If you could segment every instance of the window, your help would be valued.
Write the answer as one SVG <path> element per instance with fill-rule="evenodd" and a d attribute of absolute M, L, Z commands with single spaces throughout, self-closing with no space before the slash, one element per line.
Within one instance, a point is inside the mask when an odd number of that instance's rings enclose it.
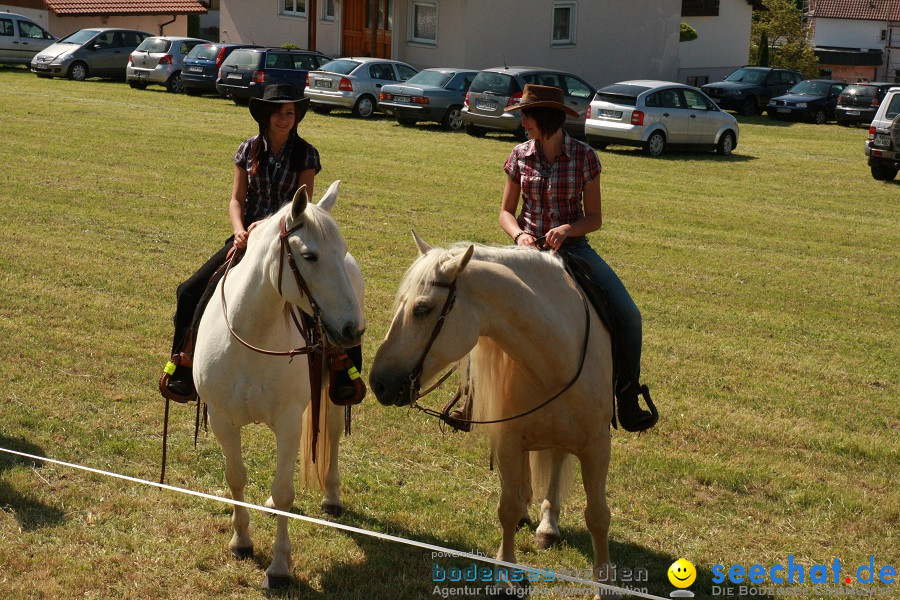
<path fill-rule="evenodd" d="M 686 101 L 688 108 L 696 110 L 710 110 L 710 105 L 706 98 L 699 93 L 692 90 L 683 89 L 682 92 Z"/>
<path fill-rule="evenodd" d="M 283 0 L 282 9 L 282 14 L 294 16 L 306 16 L 306 0 Z"/>
<path fill-rule="evenodd" d="M 410 30 L 409 35 L 410 41 L 435 45 L 436 41 L 438 20 L 438 10 L 436 1 L 416 0 L 412 0 L 409 5 L 410 15 Z"/>
<path fill-rule="evenodd" d="M 418 73 L 413 69 L 401 64 L 395 65 L 400 76 L 400 81 L 406 81 Z"/>
<path fill-rule="evenodd" d="M 25 21 L 19 21 L 19 27 L 20 37 L 35 39 L 52 39 L 52 37 L 40 27 L 33 23 Z"/>
<path fill-rule="evenodd" d="M 567 90 L 567 95 L 572 97 L 586 99 L 593 98 L 594 92 L 588 84 L 577 78 L 572 76 L 564 76 Z"/>
<path fill-rule="evenodd" d="M 0 36 L 13 36 L 14 32 L 12 20 L 4 18 L 0 20 Z"/>
<path fill-rule="evenodd" d="M 709 82 L 709 76 L 688 76 L 686 84 L 695 87 L 700 87 L 705 84 Z"/>
<path fill-rule="evenodd" d="M 323 3 L 323 9 L 322 20 L 331 22 L 335 21 L 335 0 L 325 0 Z"/>
<path fill-rule="evenodd" d="M 395 80 L 393 69 L 389 64 L 374 64 L 370 66 L 369 70 L 370 78 L 378 80 Z"/>
<path fill-rule="evenodd" d="M 681 14 L 683 17 L 702 16 L 719 16 L 719 0 L 682 0 L 682 10 Z"/>
<path fill-rule="evenodd" d="M 558 1 L 553 3 L 551 46 L 558 46 L 575 45 L 575 23 L 576 3 L 573 1 Z"/>

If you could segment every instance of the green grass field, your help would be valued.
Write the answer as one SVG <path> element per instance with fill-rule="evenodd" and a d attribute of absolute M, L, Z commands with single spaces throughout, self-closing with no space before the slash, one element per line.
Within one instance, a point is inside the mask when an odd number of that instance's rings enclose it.
<path fill-rule="evenodd" d="M 591 241 L 621 276 L 644 313 L 644 372 L 662 416 L 649 435 L 614 432 L 609 486 L 612 558 L 621 568 L 646 570 L 648 582 L 632 584 L 664 597 L 673 589 L 664 573 L 681 556 L 697 566 L 696 597 L 712 598 L 714 565 L 786 564 L 789 556 L 807 567 L 840 561 L 846 572 L 870 561 L 900 570 L 900 332 L 900 183 L 874 182 L 863 157 L 864 129 L 743 119 L 736 154 L 679 153 L 652 160 L 622 146 L 601 152 L 604 227 Z M 169 348 L 175 288 L 231 234 L 226 212 L 237 145 L 256 131 L 247 109 L 217 98 L 170 95 L 157 86 L 138 92 L 120 82 L 40 80 L 23 69 L 0 67 L 0 218 L 0 357 L 0 446 L 151 480 L 159 476 L 163 405 L 155 386 Z M 258 598 L 274 535 L 274 519 L 258 512 L 251 517 L 258 558 L 238 563 L 229 556 L 230 509 L 221 504 L 0 454 L 0 598 Z M 497 224 L 504 161 L 515 142 L 503 135 L 477 139 L 425 125 L 407 129 L 386 118 L 363 123 L 346 114 L 308 114 L 300 129 L 323 155 L 316 197 L 336 178 L 344 181 L 335 217 L 367 280 L 367 364 L 385 333 L 396 286 L 416 253 L 409 230 L 438 246 L 462 240 L 508 244 Z M 355 413 L 354 434 L 342 442 L 345 524 L 494 556 L 499 543 L 497 475 L 489 469 L 487 442 L 476 436 L 440 433 L 436 422 L 419 413 L 382 407 L 370 396 Z M 461 565 L 420 550 L 292 521 L 296 590 L 285 597 L 352 599 L 433 598 L 432 566 Z M 225 496 L 222 454 L 212 434 L 203 434 L 193 449 L 193 407 L 172 407 L 168 483 Z M 550 551 L 538 551 L 528 530 L 518 533 L 518 557 L 524 564 L 563 571 L 588 568 L 593 554 L 583 519 L 584 493 L 576 488 L 561 515 L 565 543 Z M 273 437 L 259 425 L 245 429 L 244 447 L 251 479 L 248 501 L 265 501 L 274 466 Z M 319 517 L 319 492 L 299 490 L 294 510 Z M 895 583 L 883 591 L 900 596 Z"/>

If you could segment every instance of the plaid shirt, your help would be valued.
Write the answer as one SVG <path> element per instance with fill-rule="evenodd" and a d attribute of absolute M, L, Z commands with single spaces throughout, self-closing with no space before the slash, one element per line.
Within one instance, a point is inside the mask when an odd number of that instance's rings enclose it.
<path fill-rule="evenodd" d="M 306 147 L 306 153 L 301 162 L 301 167 L 298 172 L 291 169 L 291 157 L 295 145 L 301 144 L 300 138 L 292 134 L 282 148 L 278 156 L 272 156 L 269 152 L 269 143 L 267 137 L 263 138 L 263 158 L 255 176 L 249 174 L 251 167 L 251 145 L 258 136 L 251 137 L 240 145 L 234 158 L 235 164 L 248 172 L 248 186 L 243 218 L 245 226 L 274 214 L 285 203 L 291 200 L 299 185 L 299 171 L 314 169 L 317 174 L 321 169 L 319 153 L 311 144 L 302 141 Z"/>
<path fill-rule="evenodd" d="M 583 217 L 582 194 L 584 186 L 600 175 L 601 167 L 596 152 L 587 145 L 574 139 L 564 131 L 562 151 L 553 164 L 545 162 L 537 148 L 535 140 L 530 140 L 515 147 L 504 165 L 504 170 L 510 179 L 521 187 L 523 203 L 521 211 L 517 219 L 520 227 L 525 231 L 537 237 L 543 236 L 550 230 L 561 225 L 573 223 Z"/>

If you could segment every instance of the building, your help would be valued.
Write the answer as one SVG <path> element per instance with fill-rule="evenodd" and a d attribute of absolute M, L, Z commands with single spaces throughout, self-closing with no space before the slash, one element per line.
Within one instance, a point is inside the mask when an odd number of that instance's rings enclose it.
<path fill-rule="evenodd" d="M 721 80 L 735 69 L 748 63 L 753 8 L 759 8 L 759 0 L 682 0 L 681 19 L 697 31 L 698 37 L 693 41 L 679 43 L 679 58 L 678 81 L 699 87 L 703 84 Z"/>

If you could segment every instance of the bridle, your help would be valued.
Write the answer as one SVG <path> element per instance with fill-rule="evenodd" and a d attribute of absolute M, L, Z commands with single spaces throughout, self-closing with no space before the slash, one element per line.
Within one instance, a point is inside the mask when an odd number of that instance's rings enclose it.
<path fill-rule="evenodd" d="M 261 354 L 273 356 L 288 356 L 292 358 L 297 355 L 316 353 L 325 353 L 327 342 L 323 333 L 324 327 L 319 306 L 314 299 L 305 281 L 300 273 L 290 248 L 288 241 L 289 236 L 303 227 L 303 220 L 289 229 L 286 223 L 287 215 L 283 215 L 280 221 L 280 245 L 278 279 L 278 293 L 282 296 L 282 277 L 284 261 L 286 256 L 300 295 L 307 298 L 311 308 L 312 313 L 309 318 L 312 322 L 311 326 L 305 328 L 303 319 L 297 314 L 295 305 L 288 304 L 288 311 L 295 325 L 303 338 L 306 345 L 290 350 L 279 351 L 260 348 L 251 344 L 242 338 L 234 329 L 228 317 L 225 295 L 225 284 L 227 276 L 234 264 L 236 254 L 232 253 L 228 259 L 220 288 L 224 320 L 231 334 L 236 340 L 249 349 Z"/>
<path fill-rule="evenodd" d="M 448 289 L 448 295 L 428 342 L 417 364 L 409 376 L 409 390 L 410 406 L 426 414 L 446 420 L 447 414 L 419 405 L 418 400 L 424 397 L 438 387 L 456 370 L 455 366 L 446 373 L 434 384 L 423 392 L 419 393 L 421 386 L 421 376 L 426 358 L 441 330 L 448 314 L 455 304 L 458 273 L 450 283 L 436 282 L 430 282 L 431 286 Z M 571 388 L 579 378 L 584 366 L 590 335 L 590 311 L 586 297 L 576 283 L 575 286 L 578 291 L 584 307 L 586 327 L 577 371 L 565 387 L 551 397 L 531 409 L 515 415 L 498 419 L 488 420 L 472 420 L 453 417 L 456 422 L 472 424 L 495 424 L 514 420 L 536 412 L 558 398 Z"/>

